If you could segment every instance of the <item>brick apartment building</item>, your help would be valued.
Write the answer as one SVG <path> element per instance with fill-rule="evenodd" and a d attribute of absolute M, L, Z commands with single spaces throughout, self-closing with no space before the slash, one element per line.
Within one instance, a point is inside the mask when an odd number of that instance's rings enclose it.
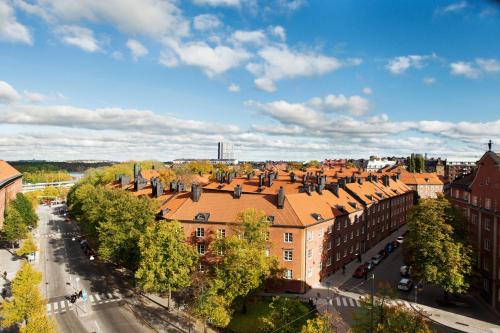
<path fill-rule="evenodd" d="M 209 257 L 209 242 L 215 237 L 225 237 L 234 234 L 238 214 L 246 208 L 263 210 L 270 220 L 268 255 L 276 256 L 284 270 L 284 279 L 272 286 L 273 290 L 302 293 L 348 263 L 404 224 L 414 201 L 414 192 L 395 176 L 344 177 L 340 177 L 346 170 L 332 169 L 287 172 L 283 171 L 263 172 L 255 176 L 240 177 L 233 174 L 217 174 L 217 181 L 194 185 L 188 190 L 180 183 L 172 182 L 167 190 L 163 190 L 161 182 L 153 180 L 148 181 L 137 177 L 134 182 L 117 182 L 115 186 L 124 188 L 139 196 L 144 195 L 155 197 L 161 205 L 159 219 L 181 221 L 187 238 L 195 246 L 202 257 Z"/>
<path fill-rule="evenodd" d="M 4 228 L 3 227 L 4 221 L 4 212 L 9 200 L 15 199 L 16 194 L 22 191 L 22 174 L 6 162 L 0 159 L 0 229 Z"/>
<path fill-rule="evenodd" d="M 386 173 L 391 174 L 400 173 L 400 180 L 405 184 L 411 189 L 415 191 L 419 199 L 432 198 L 437 198 L 437 194 L 443 194 L 444 190 L 444 177 L 438 175 L 437 172 L 415 173 L 407 171 L 404 167 L 400 166 L 396 166 L 391 168 L 386 169 Z"/>
<path fill-rule="evenodd" d="M 500 312 L 500 155 L 489 150 L 482 156 L 473 172 L 459 177 L 450 183 L 450 198 L 454 205 L 460 208 L 467 218 L 467 229 L 469 241 L 475 250 L 476 258 L 476 270 L 479 274 L 477 284 L 473 286 L 483 299 Z"/>

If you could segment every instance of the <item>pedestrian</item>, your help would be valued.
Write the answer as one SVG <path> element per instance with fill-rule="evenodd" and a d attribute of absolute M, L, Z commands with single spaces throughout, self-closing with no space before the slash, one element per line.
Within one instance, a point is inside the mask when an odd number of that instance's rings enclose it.
<path fill-rule="evenodd" d="M 7 272 L 5 271 L 4 270 L 3 277 L 6 281 L 7 279 Z"/>
<path fill-rule="evenodd" d="M 342 274 L 345 275 L 346 269 L 345 263 L 344 265 L 343 263 L 342 270 Z"/>
<path fill-rule="evenodd" d="M 361 263 L 362 259 L 361 254 L 357 254 L 358 263 Z"/>

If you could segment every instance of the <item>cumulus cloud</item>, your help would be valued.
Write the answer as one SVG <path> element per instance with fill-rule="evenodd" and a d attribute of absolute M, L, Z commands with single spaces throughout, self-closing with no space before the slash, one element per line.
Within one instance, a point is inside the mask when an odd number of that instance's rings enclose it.
<path fill-rule="evenodd" d="M 132 1 L 114 0 L 94 0 L 78 1 L 56 0 L 35 0 L 31 2 L 24 0 L 18 0 L 19 8 L 39 16 L 53 24 L 72 24 L 81 24 L 82 20 L 98 23 L 109 23 L 124 33 L 144 35 L 157 38 L 165 36 L 186 36 L 189 31 L 189 21 L 183 17 L 181 10 L 176 5 L 178 1 L 166 0 L 161 1 L 155 0 Z"/>
<path fill-rule="evenodd" d="M 143 44 L 138 41 L 134 39 L 128 39 L 126 45 L 129 49 L 131 53 L 134 60 L 136 60 L 148 54 L 148 50 Z"/>
<path fill-rule="evenodd" d="M 172 40 L 167 40 L 166 45 L 170 48 L 161 54 L 160 63 L 170 67 L 178 65 L 180 63 L 201 68 L 208 77 L 214 77 L 240 65 L 242 63 L 250 58 L 251 54 L 244 49 L 239 47 L 232 48 L 228 46 L 220 45 L 213 47 L 204 42 L 194 42 L 182 43 Z"/>
<path fill-rule="evenodd" d="M 93 31 L 87 28 L 78 26 L 62 25 L 64 26 L 59 26 L 54 30 L 58 35 L 64 44 L 75 46 L 87 52 L 92 52 L 101 51 L 100 43 L 96 40 L 94 36 Z"/>
<path fill-rule="evenodd" d="M 279 38 L 282 42 L 286 41 L 286 33 L 284 28 L 283 27 L 278 25 L 279 26 L 273 26 L 269 27 L 270 33 L 275 36 Z"/>
<path fill-rule="evenodd" d="M 262 45 L 266 40 L 266 36 L 262 30 L 244 31 L 246 30 L 236 30 L 232 35 L 230 39 L 233 43 L 240 44 L 247 44 Z"/>
<path fill-rule="evenodd" d="M 427 61 L 433 58 L 437 58 L 437 55 L 409 55 L 407 56 L 399 56 L 392 59 L 386 64 L 386 69 L 389 70 L 392 74 L 397 75 L 404 74 L 408 69 L 413 68 L 420 69 L 426 66 Z"/>
<path fill-rule="evenodd" d="M 8 2 L 0 2 L 0 40 L 12 42 L 18 42 L 28 44 L 33 44 L 33 39 L 31 34 L 28 28 L 24 25 L 18 22 L 15 16 L 13 8 L 9 4 Z"/>
<path fill-rule="evenodd" d="M 480 70 L 477 68 L 471 63 L 470 62 L 458 61 L 459 62 L 454 62 L 450 64 L 451 72 L 451 74 L 459 76 L 464 76 L 470 79 L 475 79 L 479 78 L 480 74 Z"/>
<path fill-rule="evenodd" d="M 322 98 L 317 97 L 310 100 L 308 104 L 320 109 L 327 111 L 345 111 L 355 115 L 363 115 L 368 112 L 370 106 L 370 102 L 366 99 L 360 96 L 356 95 L 350 96 L 341 95 L 327 95 L 326 97 Z"/>
<path fill-rule="evenodd" d="M 228 91 L 234 93 L 235 93 L 240 91 L 240 87 L 236 84 L 232 83 L 228 86 Z"/>
<path fill-rule="evenodd" d="M 21 99 L 21 96 L 11 85 L 4 81 L 0 81 L 0 103 L 10 103 L 15 102 Z"/>
<path fill-rule="evenodd" d="M 240 0 L 193 0 L 194 4 L 201 6 L 220 7 L 239 7 L 240 5 Z"/>
<path fill-rule="evenodd" d="M 216 16 L 212 14 L 200 14 L 202 15 L 195 16 L 193 20 L 193 25 L 196 30 L 202 31 L 211 30 L 219 27 L 222 26 L 222 21 Z"/>
<path fill-rule="evenodd" d="M 284 79 L 293 78 L 303 76 L 319 76 L 338 69 L 343 66 L 341 61 L 336 58 L 323 55 L 313 51 L 303 52 L 292 50 L 285 45 L 270 45 L 262 48 L 258 53 L 264 62 L 258 63 L 251 63 L 246 66 L 246 69 L 253 74 L 256 78 L 254 82 L 257 88 L 265 91 L 272 92 L 276 90 L 276 81 Z"/>
<path fill-rule="evenodd" d="M 28 90 L 24 90 L 23 94 L 24 96 L 29 102 L 34 103 L 38 103 L 42 102 L 46 100 L 46 96 L 43 95 L 39 93 L 27 91 Z"/>
<path fill-rule="evenodd" d="M 372 95 L 373 93 L 373 92 L 372 88 L 368 87 L 364 87 L 366 88 L 363 88 L 362 92 L 366 95 Z"/>
<path fill-rule="evenodd" d="M 442 14 L 453 13 L 457 13 L 462 11 L 468 7 L 468 3 L 465 1 L 459 1 L 450 4 L 446 6 L 438 8 L 435 13 Z"/>
<path fill-rule="evenodd" d="M 301 8 L 307 4 L 307 1 L 305 0 L 278 0 L 278 6 L 285 10 L 290 11 L 295 11 Z"/>
<path fill-rule="evenodd" d="M 432 85 L 436 82 L 436 78 L 432 77 L 424 77 L 422 81 L 427 85 Z"/>

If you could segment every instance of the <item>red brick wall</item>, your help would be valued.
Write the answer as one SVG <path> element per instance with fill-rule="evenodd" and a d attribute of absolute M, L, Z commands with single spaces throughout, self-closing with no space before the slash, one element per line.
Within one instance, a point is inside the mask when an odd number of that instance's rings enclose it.
<path fill-rule="evenodd" d="M 4 213 L 6 206 L 8 202 L 9 201 L 15 198 L 16 194 L 22 191 L 22 179 L 18 179 L 14 181 L 14 182 L 7 185 L 2 188 L 0 188 L 0 229 L 4 228 L 3 227 L 4 221 Z"/>

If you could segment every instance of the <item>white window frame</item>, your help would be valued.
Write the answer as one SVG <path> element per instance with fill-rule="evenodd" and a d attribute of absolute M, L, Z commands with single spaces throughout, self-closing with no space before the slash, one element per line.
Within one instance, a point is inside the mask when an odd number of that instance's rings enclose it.
<path fill-rule="evenodd" d="M 226 236 L 226 234 L 225 229 L 219 229 L 218 228 L 217 233 L 218 238 L 225 238 Z"/>
<path fill-rule="evenodd" d="M 287 243 L 292 243 L 293 241 L 293 233 L 289 232 L 285 232 L 284 235 L 284 242 Z"/>
<path fill-rule="evenodd" d="M 204 237 L 205 233 L 205 231 L 203 227 L 198 227 L 196 231 L 196 237 Z"/>
<path fill-rule="evenodd" d="M 198 254 L 200 255 L 204 255 L 206 250 L 205 245 L 204 243 L 198 243 L 197 246 Z"/>
<path fill-rule="evenodd" d="M 293 277 L 293 271 L 290 269 L 285 269 L 284 272 L 284 279 L 292 279 Z"/>
<path fill-rule="evenodd" d="M 290 262 L 293 261 L 293 250 L 287 249 L 285 250 L 283 250 L 283 257 L 284 261 Z"/>

